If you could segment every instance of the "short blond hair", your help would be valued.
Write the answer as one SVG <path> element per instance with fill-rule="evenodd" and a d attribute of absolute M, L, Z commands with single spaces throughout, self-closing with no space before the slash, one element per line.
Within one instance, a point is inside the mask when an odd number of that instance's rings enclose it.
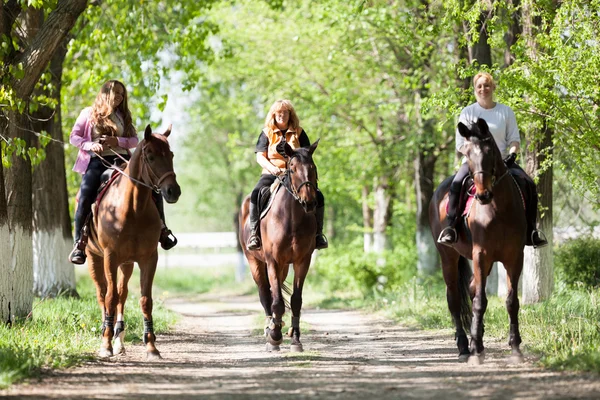
<path fill-rule="evenodd" d="M 473 81 L 473 85 L 475 86 L 477 81 L 481 78 L 483 78 L 492 86 L 492 90 L 496 88 L 496 84 L 492 75 L 486 72 L 480 72 L 474 76 Z"/>
<path fill-rule="evenodd" d="M 271 132 L 275 131 L 277 127 L 275 123 L 274 114 L 282 110 L 287 110 L 290 114 L 288 124 L 288 128 L 298 129 L 299 125 L 299 119 L 293 106 L 290 100 L 282 99 L 274 102 L 266 116 L 264 126 Z"/>

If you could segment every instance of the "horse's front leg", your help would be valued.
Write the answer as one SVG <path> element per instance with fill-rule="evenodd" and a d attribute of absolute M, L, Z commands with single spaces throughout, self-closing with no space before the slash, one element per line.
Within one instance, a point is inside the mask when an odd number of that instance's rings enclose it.
<path fill-rule="evenodd" d="M 279 280 L 279 268 L 282 268 L 276 261 L 272 260 L 267 262 L 267 268 L 268 278 L 271 289 L 272 302 L 271 306 L 272 318 L 269 328 L 266 347 L 267 351 L 277 351 L 281 349 L 279 347 L 283 340 L 282 329 L 283 323 L 282 318 L 285 311 L 285 306 L 281 290 L 281 284 Z"/>
<path fill-rule="evenodd" d="M 100 351 L 100 357 L 110 357 L 114 354 L 113 351 L 112 342 L 114 335 L 114 326 L 116 307 L 118 302 L 117 275 L 118 265 L 113 254 L 109 250 L 105 250 L 103 262 L 104 266 L 104 275 L 106 279 L 106 294 L 104 298 L 104 306 L 105 312 L 104 321 L 102 329 L 102 341 Z"/>
<path fill-rule="evenodd" d="M 291 323 L 291 327 L 288 334 L 293 339 L 290 347 L 290 351 L 295 352 L 303 352 L 303 347 L 300 341 L 300 319 L 302 303 L 302 292 L 304 283 L 310 264 L 310 254 L 299 262 L 294 263 L 294 274 L 293 293 L 291 299 L 291 308 L 292 314 Z"/>
<path fill-rule="evenodd" d="M 140 304 L 144 320 L 144 327 L 143 340 L 146 345 L 147 357 L 148 360 L 154 360 L 161 359 L 160 353 L 156 348 L 155 343 L 156 337 L 153 330 L 153 326 L 152 311 L 153 307 L 152 292 L 152 286 L 157 264 L 158 254 L 156 250 L 148 259 L 138 262 L 140 269 L 140 279 L 141 293 Z"/>
<path fill-rule="evenodd" d="M 523 357 L 520 348 L 521 338 L 519 330 L 518 314 L 519 310 L 518 285 L 523 266 L 523 254 L 522 250 L 519 257 L 514 264 L 506 264 L 505 267 L 507 271 L 507 287 L 508 291 L 506 301 L 506 306 L 509 316 L 510 321 L 509 338 L 509 346 L 511 347 L 512 353 L 509 362 L 514 363 L 519 363 L 523 362 Z"/>
<path fill-rule="evenodd" d="M 485 289 L 487 276 L 492 263 L 487 258 L 483 249 L 474 246 L 473 253 L 473 280 L 471 284 L 471 289 L 474 294 L 472 307 L 473 309 L 473 317 L 471 327 L 471 336 L 469 364 L 473 364 L 478 365 L 483 363 L 484 357 L 483 334 L 484 336 L 484 316 L 487 306 L 487 299 Z"/>
<path fill-rule="evenodd" d="M 125 352 L 124 342 L 125 334 L 124 308 L 128 293 L 128 282 L 133 272 L 134 264 L 132 263 L 125 263 L 120 266 L 121 272 L 118 283 L 118 296 L 119 298 L 117 306 L 117 320 L 114 329 L 114 343 L 113 350 L 114 354 L 121 354 Z"/>

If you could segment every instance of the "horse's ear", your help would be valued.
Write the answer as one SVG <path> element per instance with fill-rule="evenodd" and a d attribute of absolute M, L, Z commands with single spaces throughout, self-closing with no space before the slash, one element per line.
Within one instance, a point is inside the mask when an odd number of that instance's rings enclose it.
<path fill-rule="evenodd" d="M 167 137 L 170 135 L 172 128 L 172 124 L 170 124 L 167 129 L 163 134 L 166 138 Z"/>
<path fill-rule="evenodd" d="M 309 153 L 312 155 L 318 146 L 318 144 L 320 140 L 320 138 L 319 138 L 311 145 L 309 149 Z"/>
<path fill-rule="evenodd" d="M 295 153 L 294 149 L 292 149 L 290 145 L 286 142 L 284 146 L 285 154 L 289 157 L 291 158 L 294 154 Z"/>
<path fill-rule="evenodd" d="M 150 139 L 152 134 L 152 130 L 150 125 L 149 123 L 145 129 L 144 135 L 144 139 L 147 141 L 151 140 Z"/>
<path fill-rule="evenodd" d="M 459 122 L 457 127 L 458 129 L 459 134 L 463 137 L 468 139 L 468 138 L 472 136 L 472 134 L 471 132 L 465 124 L 461 122 Z"/>
<path fill-rule="evenodd" d="M 478 118 L 477 123 L 480 133 L 483 137 L 484 134 L 485 136 L 489 135 L 489 127 L 487 123 L 484 119 L 480 118 Z"/>

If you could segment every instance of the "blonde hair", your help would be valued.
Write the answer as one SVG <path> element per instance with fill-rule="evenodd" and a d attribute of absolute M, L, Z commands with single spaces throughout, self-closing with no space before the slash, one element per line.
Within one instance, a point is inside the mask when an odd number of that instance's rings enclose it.
<path fill-rule="evenodd" d="M 486 72 L 479 72 L 479 73 L 475 75 L 473 79 L 473 84 L 475 88 L 476 83 L 480 78 L 484 78 L 488 84 L 489 83 L 491 85 L 492 89 L 496 89 L 496 84 L 492 75 Z"/>
<path fill-rule="evenodd" d="M 299 119 L 293 106 L 290 100 L 282 99 L 274 102 L 266 116 L 264 125 L 266 129 L 272 132 L 278 129 L 276 125 L 274 116 L 278 111 L 285 110 L 289 111 L 288 129 L 290 128 L 297 129 L 299 126 Z"/>
<path fill-rule="evenodd" d="M 91 110 L 90 120 L 102 135 L 116 136 L 117 127 L 114 122 L 110 119 L 110 115 L 114 112 L 118 110 L 122 113 L 124 125 L 123 137 L 133 137 L 137 135 L 134 127 L 133 127 L 131 114 L 127 102 L 127 91 L 124 84 L 117 80 L 109 80 L 103 84 L 96 98 Z M 118 83 L 123 89 L 123 100 L 114 110 L 111 105 L 114 98 L 114 88 Z"/>

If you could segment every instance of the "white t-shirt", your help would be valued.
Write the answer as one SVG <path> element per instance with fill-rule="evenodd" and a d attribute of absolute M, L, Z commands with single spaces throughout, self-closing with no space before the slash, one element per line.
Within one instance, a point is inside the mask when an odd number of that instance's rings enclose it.
<path fill-rule="evenodd" d="M 476 123 L 477 119 L 481 118 L 486 121 L 498 147 L 503 157 L 508 155 L 508 147 L 510 143 L 515 142 L 520 143 L 520 137 L 515 115 L 511 108 L 501 103 L 496 103 L 495 107 L 491 109 L 485 109 L 476 102 L 464 108 L 459 117 L 459 122 L 463 122 L 466 126 Z M 458 151 L 465 142 L 465 138 L 461 136 L 457 128 L 456 133 L 456 150 Z"/>

